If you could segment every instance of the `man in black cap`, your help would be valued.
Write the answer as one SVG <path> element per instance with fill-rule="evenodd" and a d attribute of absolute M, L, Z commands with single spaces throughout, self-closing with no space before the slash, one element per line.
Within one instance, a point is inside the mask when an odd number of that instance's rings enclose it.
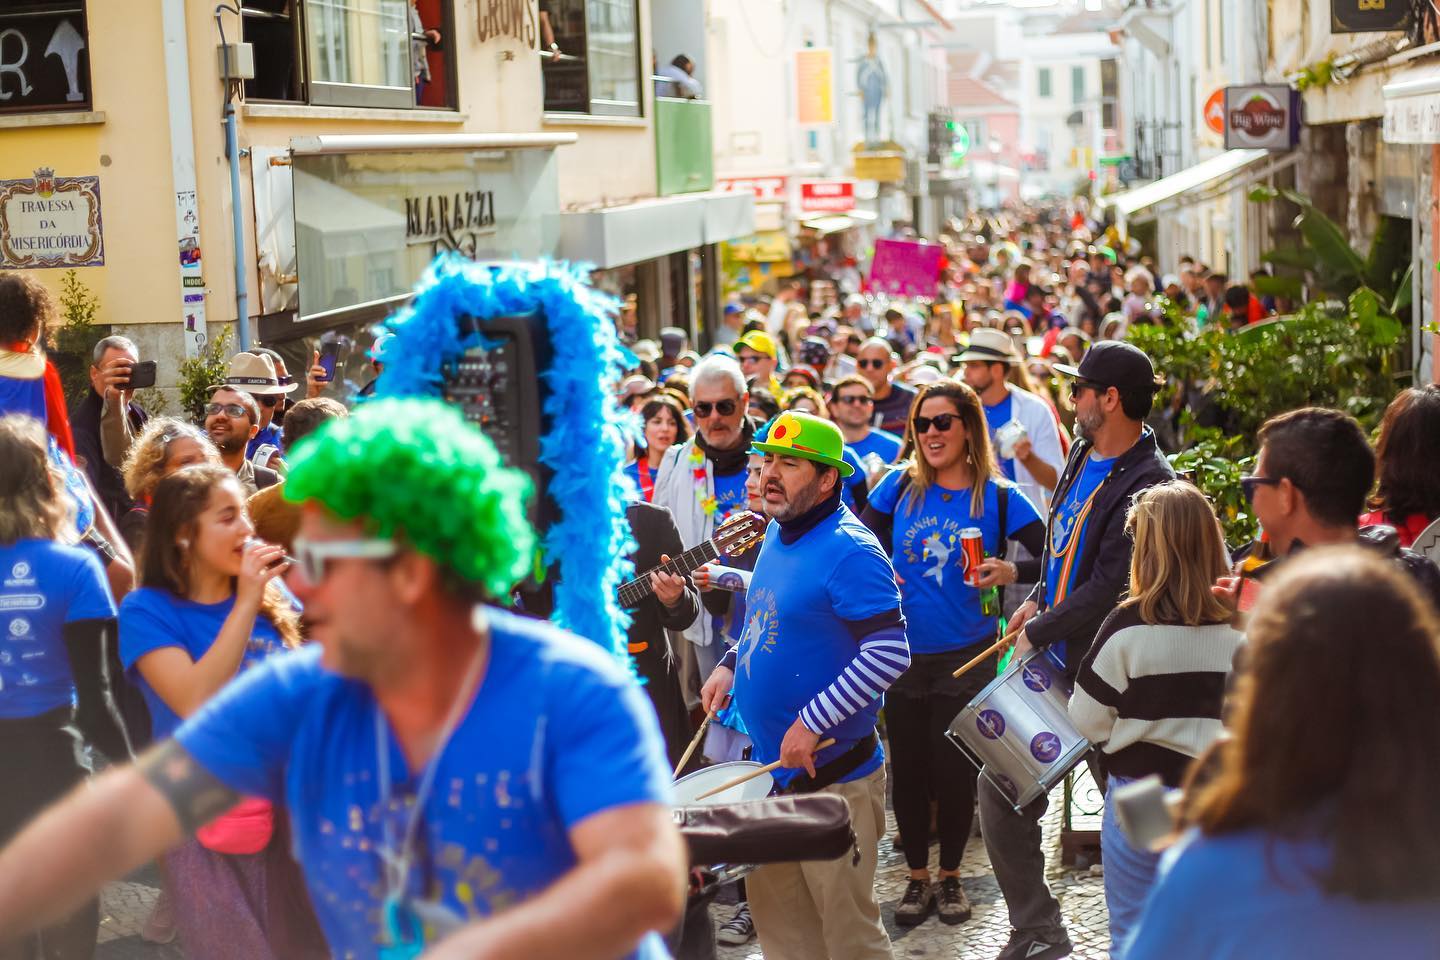
<path fill-rule="evenodd" d="M 1125 532 L 1127 510 L 1136 493 L 1176 476 L 1145 423 L 1159 385 L 1150 359 L 1137 347 L 1119 340 L 1095 343 L 1077 367 L 1057 363 L 1053 369 L 1073 379 L 1076 441 L 1058 482 L 1049 515 L 1041 581 L 1009 622 L 1017 659 L 1034 649 L 1049 650 L 1061 658 L 1072 679 L 1103 621 L 1117 605 L 1127 586 L 1133 544 Z M 981 777 L 979 804 L 983 834 L 1014 932 L 998 960 L 1050 960 L 1068 955 L 1071 949 L 1058 904 L 1046 885 L 1039 822 L 1048 804 L 1044 795 L 1019 811 L 989 777 Z"/>

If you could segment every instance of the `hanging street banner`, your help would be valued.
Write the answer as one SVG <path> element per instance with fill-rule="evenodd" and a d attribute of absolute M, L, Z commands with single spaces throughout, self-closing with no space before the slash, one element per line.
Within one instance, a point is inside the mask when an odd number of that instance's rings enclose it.
<path fill-rule="evenodd" d="M 945 251 L 943 246 L 919 241 L 881 238 L 876 240 L 870 275 L 870 287 L 872 291 L 886 293 L 892 296 L 930 298 L 935 297 Z"/>
<path fill-rule="evenodd" d="M 817 126 L 835 123 L 833 64 L 832 51 L 828 48 L 803 48 L 795 51 L 796 107 L 796 124 L 803 126 Z"/>
<path fill-rule="evenodd" d="M 36 170 L 33 179 L 0 180 L 0 268 L 20 269 L 104 266 L 99 176 L 56 177 L 53 168 L 43 167 Z"/>

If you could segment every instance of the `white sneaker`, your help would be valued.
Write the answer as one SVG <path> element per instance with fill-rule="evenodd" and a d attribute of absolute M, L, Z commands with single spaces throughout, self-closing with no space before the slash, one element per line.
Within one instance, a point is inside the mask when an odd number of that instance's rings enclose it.
<path fill-rule="evenodd" d="M 734 916 L 719 927 L 715 938 L 719 944 L 731 946 L 743 945 L 755 938 L 754 926 L 747 902 L 741 902 Z"/>

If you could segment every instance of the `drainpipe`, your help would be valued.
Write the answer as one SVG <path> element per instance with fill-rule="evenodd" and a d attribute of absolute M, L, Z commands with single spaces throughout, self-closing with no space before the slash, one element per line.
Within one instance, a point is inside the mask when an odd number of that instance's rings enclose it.
<path fill-rule="evenodd" d="M 178 288 L 183 349 L 183 355 L 189 359 L 199 355 L 206 341 L 207 332 L 205 295 L 197 193 L 194 136 L 191 111 L 191 88 L 189 78 L 189 52 L 185 18 L 184 0 L 164 0 L 162 11 L 165 69 L 177 245 L 181 255 L 178 262 L 180 284 Z"/>
<path fill-rule="evenodd" d="M 243 209 L 240 180 L 240 151 L 238 147 L 237 118 L 234 100 L 234 87 L 228 71 L 228 56 L 222 56 L 222 66 L 225 98 L 224 119 L 226 134 L 226 154 L 230 172 L 238 350 L 245 351 L 249 349 L 250 339 L 248 316 L 248 294 L 244 255 Z M 215 18 L 223 49 L 226 44 L 221 11 L 229 11 L 241 17 L 239 8 L 223 3 L 215 7 Z"/>

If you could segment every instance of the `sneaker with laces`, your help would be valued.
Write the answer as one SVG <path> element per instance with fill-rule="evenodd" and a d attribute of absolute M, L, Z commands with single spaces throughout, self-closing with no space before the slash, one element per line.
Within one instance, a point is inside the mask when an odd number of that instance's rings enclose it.
<path fill-rule="evenodd" d="M 947 876 L 940 879 L 937 908 L 938 919 L 945 924 L 954 925 L 967 921 L 972 916 L 972 908 L 957 876 Z"/>
<path fill-rule="evenodd" d="M 1025 931 L 1013 930 L 1007 945 L 997 956 L 997 960 L 1058 960 L 1069 955 L 1073 949 L 1067 933 L 1062 928 L 1052 931 Z"/>
<path fill-rule="evenodd" d="M 895 922 L 901 926 L 914 926 L 923 922 L 933 912 L 936 902 L 936 894 L 934 886 L 925 880 L 912 879 L 908 882 L 905 892 L 894 913 Z"/>
<path fill-rule="evenodd" d="M 735 946 L 746 944 L 755 937 L 755 930 L 747 902 L 741 902 L 738 907 L 733 917 L 718 928 L 716 935 L 717 942 L 724 945 Z"/>

